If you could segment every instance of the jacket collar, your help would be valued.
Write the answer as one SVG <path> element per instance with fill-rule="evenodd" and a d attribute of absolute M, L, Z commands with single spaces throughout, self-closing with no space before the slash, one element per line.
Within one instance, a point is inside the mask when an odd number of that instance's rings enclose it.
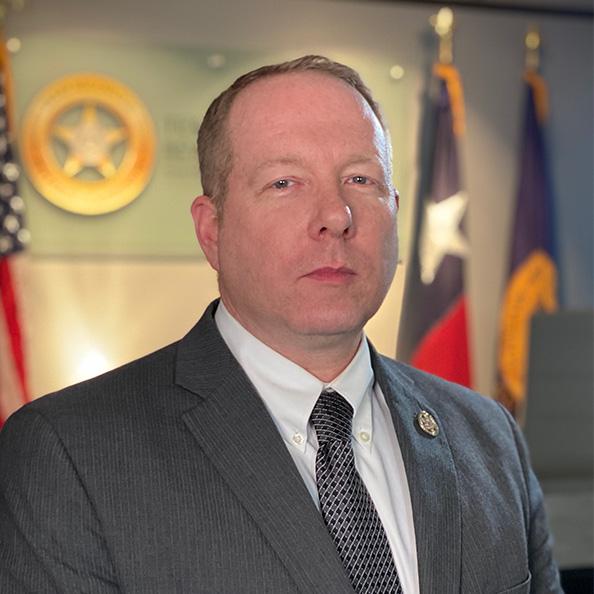
<path fill-rule="evenodd" d="M 184 413 L 183 418 L 202 450 L 206 453 L 277 553 L 301 590 L 309 594 L 344 594 L 353 591 L 328 532 L 267 410 L 247 377 L 219 334 L 214 321 L 217 300 L 207 308 L 197 325 L 178 343 L 175 383 L 200 397 L 196 407 Z M 461 519 L 456 471 L 446 432 L 437 414 L 415 382 L 407 366 L 383 359 L 370 344 L 375 376 L 387 400 L 402 453 L 411 496 L 417 545 L 420 587 L 422 594 L 452 594 L 460 590 Z M 419 429 L 416 418 L 423 409 L 434 417 L 441 430 L 434 439 Z"/>
<path fill-rule="evenodd" d="M 461 528 L 460 497 L 455 465 L 447 437 L 447 428 L 441 421 L 438 413 L 430 404 L 422 390 L 415 384 L 413 372 L 408 366 L 383 358 L 371 347 L 374 372 L 388 403 L 402 454 L 410 492 L 416 536 L 420 589 L 421 593 L 450 594 L 460 592 L 461 564 Z M 438 436 L 433 437 L 421 430 L 417 419 L 420 411 L 426 411 L 433 417 L 439 428 Z"/>
<path fill-rule="evenodd" d="M 305 594 L 345 594 L 353 591 L 326 527 L 285 445 L 263 403 L 245 374 L 226 346 L 214 323 L 214 313 L 217 301 L 209 306 L 199 322 L 178 345 L 175 380 L 178 385 L 200 397 L 197 405 L 183 414 L 183 419 L 202 450 L 208 457 L 274 549 L 299 588 Z"/>

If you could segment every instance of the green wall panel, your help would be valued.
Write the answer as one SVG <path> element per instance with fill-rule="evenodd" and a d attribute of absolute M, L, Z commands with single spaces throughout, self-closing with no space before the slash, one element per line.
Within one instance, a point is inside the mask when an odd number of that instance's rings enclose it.
<path fill-rule="evenodd" d="M 41 196 L 23 175 L 21 191 L 27 205 L 28 224 L 32 235 L 31 251 L 40 255 L 201 257 L 195 238 L 189 211 L 192 200 L 201 190 L 195 148 L 196 131 L 203 113 L 214 97 L 240 74 L 259 65 L 293 57 L 302 54 L 270 51 L 253 52 L 224 50 L 224 65 L 217 68 L 209 67 L 209 58 L 217 52 L 216 48 L 188 48 L 148 45 L 120 40 L 35 34 L 22 37 L 22 49 L 13 58 L 12 65 L 14 78 L 17 124 L 21 121 L 29 103 L 48 84 L 63 76 L 86 72 L 109 75 L 133 90 L 145 104 L 154 121 L 157 140 L 156 164 L 152 178 L 145 190 L 134 202 L 115 212 L 94 216 L 77 215 L 55 207 Z M 410 116 L 411 80 L 395 82 L 388 75 L 391 64 L 362 56 L 343 55 L 338 53 L 329 57 L 344 61 L 358 68 L 384 107 L 396 147 L 401 147 L 403 137 L 408 142 L 414 138 Z M 411 171 L 411 150 L 397 150 L 395 173 L 399 188 L 408 181 L 400 178 L 399 171 Z"/>

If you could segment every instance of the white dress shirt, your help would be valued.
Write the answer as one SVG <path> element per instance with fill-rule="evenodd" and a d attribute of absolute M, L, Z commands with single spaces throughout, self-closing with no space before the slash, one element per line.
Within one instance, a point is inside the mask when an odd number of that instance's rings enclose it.
<path fill-rule="evenodd" d="M 318 446 L 315 432 L 308 419 L 320 394 L 326 387 L 340 393 L 354 409 L 352 443 L 356 467 L 374 503 L 387 535 L 403 589 L 405 594 L 419 594 L 419 585 L 416 546 L 411 500 L 401 452 L 388 407 L 379 385 L 375 383 L 368 345 L 364 339 L 350 364 L 340 375 L 329 383 L 325 383 L 263 343 L 246 330 L 228 311 L 221 300 L 215 315 L 216 324 L 227 345 L 255 387 L 272 417 L 315 503 L 319 507 L 315 470 L 315 463 Z"/>

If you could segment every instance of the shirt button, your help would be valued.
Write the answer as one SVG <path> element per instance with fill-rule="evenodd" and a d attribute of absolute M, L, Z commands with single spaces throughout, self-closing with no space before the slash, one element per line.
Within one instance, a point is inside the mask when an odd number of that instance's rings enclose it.
<path fill-rule="evenodd" d="M 360 438 L 362 442 L 367 443 L 370 441 L 370 435 L 369 433 L 365 431 L 361 431 L 359 434 L 359 438 Z"/>
<path fill-rule="evenodd" d="M 292 440 L 295 444 L 300 445 L 303 443 L 303 437 L 300 433 L 296 432 L 292 437 Z"/>

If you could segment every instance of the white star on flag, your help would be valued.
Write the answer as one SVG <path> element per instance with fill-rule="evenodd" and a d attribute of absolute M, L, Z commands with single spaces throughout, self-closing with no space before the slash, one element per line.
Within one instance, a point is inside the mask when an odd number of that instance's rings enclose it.
<path fill-rule="evenodd" d="M 431 284 L 444 257 L 448 255 L 463 257 L 467 255 L 469 250 L 468 242 L 462 233 L 460 227 L 460 222 L 466 210 L 468 203 L 468 197 L 465 192 L 457 192 L 457 193 L 439 202 L 431 202 L 426 205 L 420 245 L 421 279 L 425 284 Z"/>

